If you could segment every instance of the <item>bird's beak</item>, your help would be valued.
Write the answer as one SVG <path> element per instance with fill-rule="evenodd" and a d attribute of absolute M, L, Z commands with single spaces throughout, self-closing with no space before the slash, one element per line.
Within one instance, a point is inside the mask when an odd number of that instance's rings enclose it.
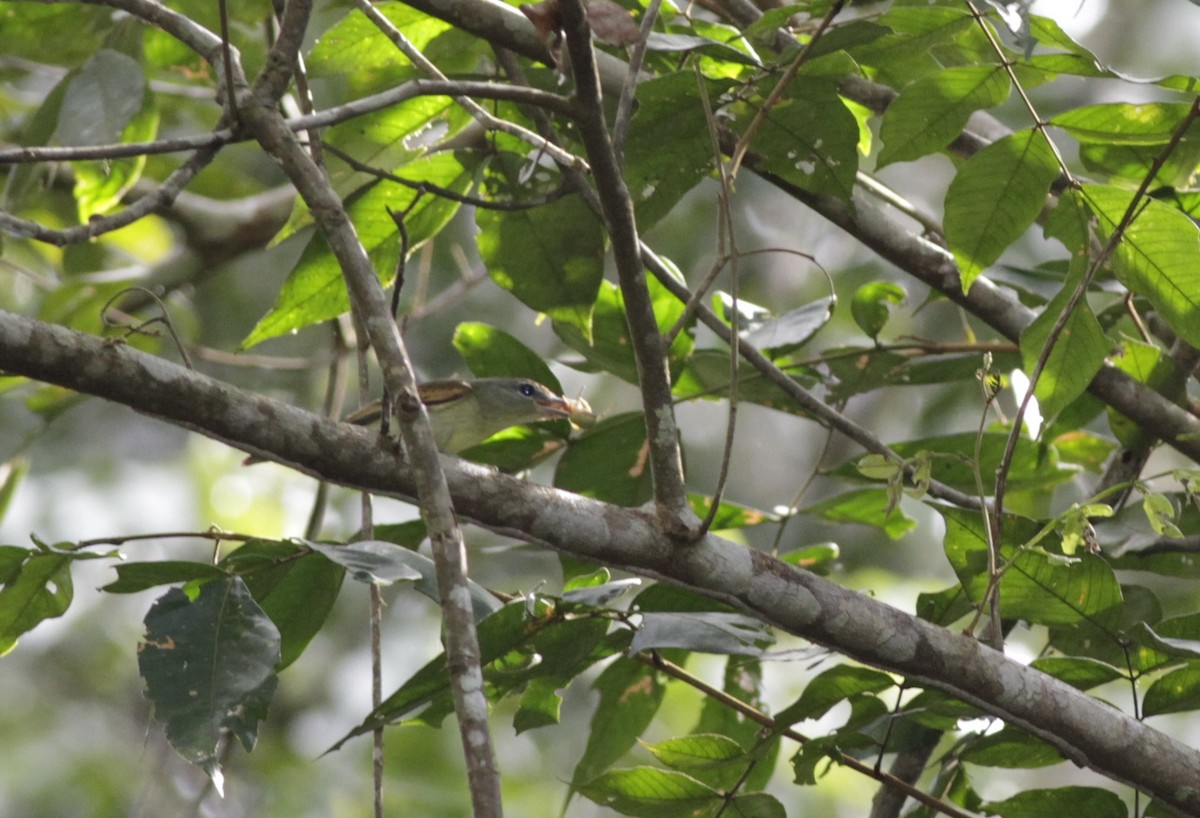
<path fill-rule="evenodd" d="M 587 401 L 581 398 L 557 398 L 552 402 L 539 402 L 539 406 L 559 417 L 566 417 L 574 427 L 581 428 L 593 426 L 596 422 L 596 417 Z"/>
<path fill-rule="evenodd" d="M 533 401 L 541 414 L 548 418 L 570 418 L 574 410 L 569 399 L 553 396 L 547 399 L 541 399 Z"/>

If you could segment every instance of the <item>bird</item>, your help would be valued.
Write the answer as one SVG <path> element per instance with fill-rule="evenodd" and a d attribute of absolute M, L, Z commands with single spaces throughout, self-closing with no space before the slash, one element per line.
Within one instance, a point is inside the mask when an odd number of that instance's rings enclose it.
<path fill-rule="evenodd" d="M 564 398 L 538 382 L 524 378 L 490 377 L 492 378 L 435 380 L 419 384 L 418 394 L 427 411 L 437 447 L 443 453 L 456 454 L 481 443 L 500 431 L 514 426 L 544 421 L 566 419 L 578 426 L 590 426 L 596 421 L 586 400 Z M 344 421 L 367 426 L 380 420 L 382 406 L 381 401 L 374 401 L 345 417 Z"/>

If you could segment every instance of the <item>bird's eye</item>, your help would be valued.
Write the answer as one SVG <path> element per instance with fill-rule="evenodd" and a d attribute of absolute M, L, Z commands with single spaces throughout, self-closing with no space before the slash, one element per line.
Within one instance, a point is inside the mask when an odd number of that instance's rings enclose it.
<path fill-rule="evenodd" d="M 537 391 L 532 384 L 526 383 L 522 383 L 519 387 L 520 394 L 526 397 L 533 397 Z"/>

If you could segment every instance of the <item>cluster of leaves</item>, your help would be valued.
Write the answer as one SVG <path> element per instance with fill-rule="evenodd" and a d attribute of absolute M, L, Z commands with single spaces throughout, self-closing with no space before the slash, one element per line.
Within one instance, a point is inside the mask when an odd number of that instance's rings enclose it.
<path fill-rule="evenodd" d="M 827 468 L 830 497 L 791 511 L 830 523 L 864 525 L 897 539 L 918 525 L 899 504 L 905 493 L 934 507 L 945 523 L 944 552 L 959 581 L 916 600 L 919 616 L 944 626 L 972 623 L 995 593 L 1001 618 L 1046 628 L 1041 670 L 1083 690 L 1121 680 L 1136 692 L 1141 716 L 1200 710 L 1200 611 L 1168 616 L 1151 583 L 1121 582 L 1124 569 L 1191 581 L 1197 571 L 1187 551 L 1140 547 L 1200 531 L 1193 472 L 1179 471 L 1177 494 L 1144 491 L 1142 508 L 1113 509 L 1100 498 L 1062 511 L 1052 503 L 1056 486 L 1085 484 L 1118 447 L 1147 448 L 1156 436 L 1085 391 L 1105 362 L 1183 405 L 1187 395 L 1170 344 L 1200 345 L 1196 168 L 1200 147 L 1191 77 L 1171 76 L 1151 83 L 1163 100 L 1073 106 L 972 151 L 957 145 L 970 117 L 1021 92 L 1069 78 L 1127 83 L 1045 17 L 1025 16 L 1017 41 L 960 2 L 900 2 L 788 38 L 779 29 L 796 17 L 815 22 L 835 4 L 811 0 L 772 10 L 751 24 L 667 8 L 652 32 L 624 151 L 624 176 L 644 233 L 713 175 L 713 143 L 750 142 L 745 166 L 781 187 L 854 204 L 865 171 L 948 153 L 958 162 L 930 237 L 958 265 L 960 294 L 969 295 L 1035 224 L 1064 251 L 1035 269 L 1008 268 L 1005 285 L 1035 317 L 992 361 L 997 370 L 1039 373 L 1032 390 L 1047 422 L 1008 451 L 1013 422 L 893 442 L 889 452 Z M 593 683 L 601 698 L 571 789 L 627 815 L 783 815 L 780 802 L 762 793 L 786 730 L 848 701 L 851 715 L 841 727 L 805 744 L 793 760 L 797 783 L 814 784 L 831 759 L 844 762 L 956 740 L 940 757 L 935 788 L 948 803 L 1008 816 L 1074 813 L 1126 815 L 1121 799 L 1097 789 L 1063 787 L 984 804 L 962 764 L 1025 768 L 1060 763 L 1058 751 L 1012 728 L 985 735 L 958 729 L 980 712 L 926 689 L 890 705 L 903 683 L 883 672 L 840 664 L 815 677 L 796 704 L 760 725 L 735 716 L 728 702 L 708 699 L 693 733 L 649 746 L 661 768 L 613 769 L 656 714 L 665 687 L 652 655 L 681 664 L 689 651 L 729 654 L 724 693 L 761 712 L 761 665 L 770 636 L 759 624 L 712 602 L 654 585 L 625 608 L 614 605 L 635 583 L 567 570 L 562 592 L 508 602 L 474 589 L 489 699 L 518 698 L 518 732 L 557 723 L 562 689 L 599 662 L 609 662 Z M 569 366 L 638 384 L 623 291 L 603 277 L 607 238 L 602 220 L 539 151 L 509 132 L 467 141 L 473 119 L 448 97 L 418 96 L 338 123 L 323 132 L 328 172 L 384 285 L 395 276 L 402 251 L 439 237 L 466 203 L 474 204 L 480 256 L 495 284 L 550 321 Z M 432 569 L 407 529 L 389 545 L 252 541 L 216 564 L 165 562 L 120 565 L 111 593 L 175 584 L 148 613 L 139 664 L 158 717 L 182 755 L 216 774 L 219 738 L 230 733 L 251 748 L 280 672 L 319 634 L 347 569 L 364 582 L 409 582 L 433 597 Z M 966 335 L 913 344 L 886 342 L 891 319 L 908 298 L 906 286 L 882 279 L 782 311 L 715 293 L 712 311 L 743 343 L 838 412 L 851 398 L 887 390 L 975 383 L 982 359 L 973 334 L 990 334 L 991 317 L 964 300 Z M 154 84 L 179 79 L 212 90 L 212 71 L 161 31 L 90 8 L 32 6 L 11 12 L 0 35 L 0 51 L 31 57 L 29 34 L 68 15 L 90 33 L 58 57 L 70 68 L 22 126 L 22 145 L 91 146 L 153 140 L 163 128 L 214 124 L 218 108 L 166 99 Z M 555 454 L 554 486 L 625 507 L 652 498 L 643 417 L 611 415 L 572 441 L 566 424 L 506 432 L 465 455 L 517 473 Z M 745 371 L 733 386 L 730 346 L 697 331 L 699 320 L 663 279 L 646 281 L 678 400 L 738 400 L 830 424 L 773 379 Z M 423 76 L 365 16 L 351 11 L 320 32 L 304 60 L 320 108 L 374 97 Z M 53 225 L 82 224 L 115 213 L 142 175 L 163 178 L 176 166 L 143 156 L 72 164 L 71 191 L 42 190 L 32 166 L 14 166 L 5 179 L 5 210 Z M 339 264 L 300 206 L 278 236 L 307 242 L 270 308 L 243 342 L 247 348 L 338 317 L 350 306 Z M 48 260 L 26 242 L 11 241 L 15 261 L 67 279 L 32 307 L 40 319 L 98 332 L 100 309 L 126 283 L 80 284 L 69 279 L 131 255 L 143 261 L 162 226 L 143 219 L 134 238 L 111 235 Z M 70 605 L 72 562 L 101 555 L 39 544 L 0 547 L 0 648 Z M 490 46 L 447 22 L 401 3 L 379 6 L 387 18 L 449 77 L 495 72 Z M 486 323 L 463 323 L 453 346 L 476 376 L 529 376 L 562 391 L 551 368 L 513 336 Z M 402 685 L 351 734 L 409 718 L 436 725 L 453 709 L 441 656 Z M 935 500 L 931 486 L 987 498 L 1001 473 L 1008 491 L 999 541 L 979 512 Z M 722 531 L 785 523 L 778 516 L 724 501 L 713 526 Z M 839 297 L 848 298 L 861 341 L 821 347 Z M 491 114 L 534 132 L 547 122 L 516 103 L 497 101 Z M 810 570 L 828 571 L 837 549 L 815 546 L 785 555 Z M 548 93 L 560 88 L 558 68 L 528 64 L 525 80 Z M 893 96 L 886 107 L 856 97 L 846 78 L 867 79 Z M 550 117 L 560 147 L 584 153 L 570 121 Z M 1064 165 L 1059 141 L 1078 150 L 1079 168 Z M 211 10 L 187 1 L 179 7 L 203 23 Z M 247 46 L 241 55 L 251 69 L 263 55 Z M 778 78 L 793 64 L 792 80 L 777 94 Z M 691 502 L 701 512 L 711 500 L 696 490 Z"/>

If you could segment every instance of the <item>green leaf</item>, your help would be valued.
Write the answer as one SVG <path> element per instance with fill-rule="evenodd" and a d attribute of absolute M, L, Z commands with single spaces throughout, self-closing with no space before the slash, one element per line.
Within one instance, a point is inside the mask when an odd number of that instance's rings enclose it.
<path fill-rule="evenodd" d="M 280 661 L 276 670 L 281 671 L 297 659 L 325 624 L 333 608 L 345 576 L 345 569 L 316 553 L 303 553 L 302 546 L 294 542 L 259 541 L 244 544 L 221 561 L 220 567 L 238 573 L 256 601 L 275 624 L 280 634 Z"/>
<path fill-rule="evenodd" d="M 1116 667 L 1090 658 L 1069 656 L 1051 656 L 1036 659 L 1030 663 L 1031 667 L 1054 677 L 1078 689 L 1085 690 L 1122 678 L 1124 674 Z"/>
<path fill-rule="evenodd" d="M 100 49 L 68 78 L 57 127 L 52 142 L 72 146 L 99 146 L 119 142 L 122 134 L 143 107 L 146 79 L 141 67 L 132 56 L 108 49 Z"/>
<path fill-rule="evenodd" d="M 1052 118 L 1050 124 L 1063 129 L 1079 142 L 1109 145 L 1165 145 L 1187 116 L 1191 107 L 1190 103 L 1145 102 L 1141 103 L 1106 103 L 1082 106 L 1068 110 Z"/>
<path fill-rule="evenodd" d="M 167 561 L 121 563 L 114 565 L 118 578 L 100 589 L 110 593 L 136 593 L 156 586 L 228 577 L 228 573 L 220 567 L 200 562 L 167 560 Z"/>
<path fill-rule="evenodd" d="M 0 522 L 4 518 L 21 483 L 29 472 L 30 460 L 24 457 L 15 457 L 0 465 Z"/>
<path fill-rule="evenodd" d="M 461 323 L 455 329 L 453 344 L 476 377 L 524 377 L 534 379 L 561 395 L 561 384 L 542 358 L 509 333 L 484 323 Z"/>
<path fill-rule="evenodd" d="M 644 232 L 665 216 L 684 195 L 708 175 L 715 160 L 704 109 L 700 100 L 696 74 L 690 70 L 639 82 L 637 89 L 638 111 L 631 121 L 625 148 L 626 170 L 624 175 L 628 189 L 635 202 L 638 227 Z M 731 83 L 704 79 L 712 105 Z"/>
<path fill-rule="evenodd" d="M 887 281 L 875 281 L 861 286 L 856 290 L 851 303 L 851 312 L 855 322 L 869 337 L 875 340 L 890 318 L 892 306 L 903 304 L 907 297 L 907 293 L 903 287 L 895 283 Z"/>
<path fill-rule="evenodd" d="M 0 563 L 4 587 L 0 591 L 0 657 L 14 648 L 20 635 L 30 630 L 44 620 L 61 616 L 69 606 L 73 598 L 73 585 L 69 567 L 74 555 L 47 549 L 37 551 L 11 546 L 0 546 Z"/>
<path fill-rule="evenodd" d="M 1142 712 L 1144 716 L 1150 716 L 1181 712 L 1188 712 L 1200 709 L 1200 663 L 1193 662 L 1169 672 L 1153 682 L 1147 690 L 1142 703 Z"/>
<path fill-rule="evenodd" d="M 836 523 L 851 522 L 870 526 L 884 531 L 890 539 L 897 540 L 916 527 L 916 521 L 897 508 L 888 513 L 889 497 L 887 490 L 870 488 L 846 492 L 801 509 L 800 513 L 816 516 L 827 521 Z"/>
<path fill-rule="evenodd" d="M 585 750 L 575 768 L 571 778 L 576 788 L 594 780 L 630 749 L 655 716 L 662 702 L 666 689 L 653 668 L 628 658 L 620 657 L 598 676 L 593 686 L 598 692 L 600 700 L 592 717 Z"/>
<path fill-rule="evenodd" d="M 728 791 L 740 783 L 743 788 L 753 791 L 765 788 L 771 779 L 780 747 L 780 737 L 776 734 L 764 740 L 761 724 L 746 718 L 716 697 L 705 697 L 699 716 L 691 731 L 695 735 L 718 735 L 738 743 L 744 754 L 744 760 L 702 769 L 692 767 L 691 774 L 710 786 Z M 769 712 L 770 706 L 764 697 L 763 661 L 757 658 L 731 655 L 725 661 L 722 689 L 725 694 L 762 712 Z M 750 760 L 756 763 L 747 774 L 747 764 Z"/>
<path fill-rule="evenodd" d="M 352 738 L 398 720 L 420 708 L 449 695 L 450 682 L 444 652 L 426 664 L 391 694 L 356 727 L 336 742 L 327 752 L 338 749 Z M 530 636 L 530 621 L 524 599 L 507 605 L 478 622 L 481 663 L 486 667 L 512 651 L 516 651 Z"/>
<path fill-rule="evenodd" d="M 674 394 L 681 399 L 701 398 L 715 400 L 728 397 L 730 380 L 730 354 L 728 349 L 705 349 L 696 351 L 689 359 L 686 367 L 680 374 L 674 386 Z M 739 401 L 757 404 L 764 407 L 801 416 L 808 416 L 800 403 L 776 384 L 759 373 L 743 365 L 740 369 L 737 383 Z M 789 374 L 802 385 L 816 382 L 808 370 L 798 370 Z"/>
<path fill-rule="evenodd" d="M 1057 338 L 1034 389 L 1043 418 L 1052 418 L 1085 392 L 1093 377 L 1103 364 L 1111 346 L 1085 299 L 1080 299 Z M 1025 372 L 1032 373 L 1047 343 L 1053 326 L 1057 322 L 1081 277 L 1073 276 L 1021 335 L 1021 348 Z"/>
<path fill-rule="evenodd" d="M 977 434 L 970 432 L 957 434 L 892 443 L 891 447 L 901 458 L 910 459 L 925 451 L 933 454 L 931 478 L 973 495 L 977 491 L 973 465 Z M 1075 477 L 1075 470 L 1060 468 L 1054 449 L 1022 437 L 1018 442 L 1009 472 L 1007 484 L 1009 492 L 1047 488 Z M 1007 431 L 990 431 L 983 434 L 980 459 L 977 465 L 985 479 L 984 486 L 992 482 L 998 469 L 1008 437 Z M 832 470 L 834 475 L 851 479 L 858 478 L 856 460 L 850 460 Z"/>
<path fill-rule="evenodd" d="M 715 734 L 695 734 L 687 736 L 668 739 L 660 743 L 643 745 L 661 762 L 668 767 L 684 771 L 708 768 L 724 762 L 744 758 L 745 752 L 739 743 L 723 735 Z"/>
<path fill-rule="evenodd" d="M 1006 99 L 1010 90 L 1010 81 L 1002 67 L 990 65 L 973 65 L 950 68 L 921 78 L 905 87 L 884 113 L 880 127 L 880 138 L 883 143 L 878 159 L 878 168 L 897 161 L 910 161 L 943 149 L 962 132 L 970 115 L 978 110 L 998 105 Z"/>
<path fill-rule="evenodd" d="M 763 155 L 755 168 L 776 175 L 788 182 L 815 193 L 825 193 L 849 201 L 857 174 L 859 128 L 855 118 L 838 95 L 834 81 L 817 78 L 798 78 L 789 88 L 789 94 L 768 113 L 751 147 Z M 773 77 L 760 90 L 765 95 L 775 84 Z M 751 118 L 747 117 L 741 123 L 748 124 Z"/>
<path fill-rule="evenodd" d="M 603 280 L 595 297 L 590 336 L 584 333 L 584 329 L 567 321 L 554 320 L 553 329 L 561 340 L 585 358 L 585 364 L 565 363 L 585 371 L 607 371 L 633 384 L 638 384 L 636 362 L 629 337 L 629 327 L 622 294 L 618 286 Z M 646 282 L 660 331 L 665 332 L 674 326 L 686 307 L 655 279 L 649 277 Z M 677 334 L 668 351 L 668 362 L 673 373 L 692 355 L 693 343 L 690 332 L 685 330 Z"/>
<path fill-rule="evenodd" d="M 568 197 L 550 206 L 517 211 L 477 210 L 476 219 L 480 231 L 477 238 L 480 255 L 495 283 L 515 296 L 527 306 L 575 328 L 586 338 L 591 338 L 592 311 L 603 276 L 604 235 L 602 226 L 579 197 Z"/>
<path fill-rule="evenodd" d="M 1054 562 L 1038 552 L 1016 550 L 1016 545 L 1030 540 L 1039 528 L 1033 521 L 1007 516 L 1004 525 L 1005 540 L 1000 545 L 1002 558 L 1008 566 L 1000 581 L 1000 608 L 1002 617 L 1052 626 L 1075 625 L 1085 621 L 1108 627 L 1114 626 L 1120 617 L 1122 598 L 1121 590 L 1111 569 L 1103 559 L 1090 554 L 1083 554 L 1076 563 L 1066 565 Z M 987 586 L 988 542 L 979 513 L 945 507 L 939 508 L 946 525 L 944 544 L 946 555 L 964 587 L 976 602 L 980 601 Z"/>
<path fill-rule="evenodd" d="M 960 754 L 961 760 L 984 766 L 1017 769 L 1030 769 L 1052 765 L 1064 761 L 1063 757 L 1057 748 L 1016 728 L 1005 727 L 998 732 L 970 739 Z"/>
<path fill-rule="evenodd" d="M 1120 797 L 1111 791 L 1096 788 L 1073 786 L 1066 786 L 1055 789 L 1027 790 L 1002 801 L 984 803 L 981 808 L 982 813 L 999 815 L 1003 818 L 1044 818 L 1057 815 L 1087 816 L 1091 818 L 1128 818 L 1128 809 Z"/>
<path fill-rule="evenodd" d="M 595 803 L 626 815 L 648 818 L 697 818 L 714 814 L 724 801 L 721 794 L 692 777 L 683 773 L 645 767 L 609 771 L 579 788 L 580 792 Z"/>
<path fill-rule="evenodd" d="M 555 469 L 554 486 L 577 494 L 628 507 L 639 506 L 651 498 L 653 486 L 646 451 L 646 436 L 644 418 L 638 411 L 606 417 L 574 441 L 560 459 Z"/>
<path fill-rule="evenodd" d="M 946 194 L 944 223 L 946 238 L 958 264 L 964 293 L 968 292 L 974 279 L 1024 233 L 1045 206 L 1049 187 L 1059 174 L 1059 166 L 1043 134 L 1033 129 L 1010 134 L 986 147 L 967 161 L 952 181 Z"/>
<path fill-rule="evenodd" d="M 248 751 L 255 745 L 258 723 L 263 718 L 278 681 L 274 670 L 280 659 L 280 634 L 239 578 L 211 580 L 203 585 L 194 601 L 174 587 L 156 601 L 145 618 L 146 634 L 139 648 L 139 669 L 145 683 L 145 696 L 153 703 L 155 719 L 164 726 L 169 743 L 182 757 L 203 768 L 218 782 L 220 778 L 217 747 L 223 731 L 230 730 Z"/>
<path fill-rule="evenodd" d="M 845 347 L 825 350 L 824 364 L 836 379 L 830 386 L 827 399 L 832 403 L 840 402 L 859 394 L 885 387 L 917 386 L 947 383 L 953 381 L 976 381 L 982 361 L 982 354 L 942 355 L 915 355 L 868 347 Z M 994 367 L 1003 371 L 1020 366 L 1020 358 L 1014 353 L 1001 352 L 993 355 Z"/>
<path fill-rule="evenodd" d="M 345 84 L 345 95 L 350 98 L 360 97 L 395 86 L 407 79 L 418 76 L 418 72 L 381 30 L 363 14 L 351 12 L 321 35 L 306 57 L 306 67 L 313 77 L 330 78 Z M 434 38 L 450 29 L 449 24 L 401 3 L 381 3 L 378 9 L 405 37 L 416 49 L 424 51 Z"/>
<path fill-rule="evenodd" d="M 1168 205 L 1149 198 L 1126 231 L 1113 259 L 1117 276 L 1131 291 L 1148 299 L 1163 318 L 1178 335 L 1193 345 L 1200 345 L 1200 324 L 1194 319 L 1200 309 L 1200 270 L 1194 262 L 1200 252 L 1200 232 L 1189 218 Z M 1098 218 L 1098 231 L 1105 241 L 1111 237 L 1132 200 L 1132 194 L 1121 189 L 1097 185 L 1084 185 L 1087 200 Z"/>
<path fill-rule="evenodd" d="M 776 715 L 778 725 L 788 725 L 808 719 L 820 718 L 841 701 L 867 694 L 879 693 L 895 686 L 895 680 L 886 673 L 867 668 L 849 665 L 837 665 L 822 672 L 810 681 L 797 701 Z"/>
<path fill-rule="evenodd" d="M 461 206 L 458 202 L 439 196 L 420 193 L 408 186 L 389 181 L 371 182 L 347 199 L 347 211 L 382 283 L 388 284 L 395 275 L 400 250 L 399 231 L 388 210 L 404 215 L 410 252 L 440 231 Z M 249 348 L 260 342 L 337 316 L 349 309 L 349 301 L 340 266 L 322 235 L 314 235 L 280 290 L 275 305 L 260 321 L 243 343 L 243 348 Z M 450 153 L 442 153 L 407 164 L 400 175 L 413 183 L 428 182 L 464 194 L 475 176 Z"/>

